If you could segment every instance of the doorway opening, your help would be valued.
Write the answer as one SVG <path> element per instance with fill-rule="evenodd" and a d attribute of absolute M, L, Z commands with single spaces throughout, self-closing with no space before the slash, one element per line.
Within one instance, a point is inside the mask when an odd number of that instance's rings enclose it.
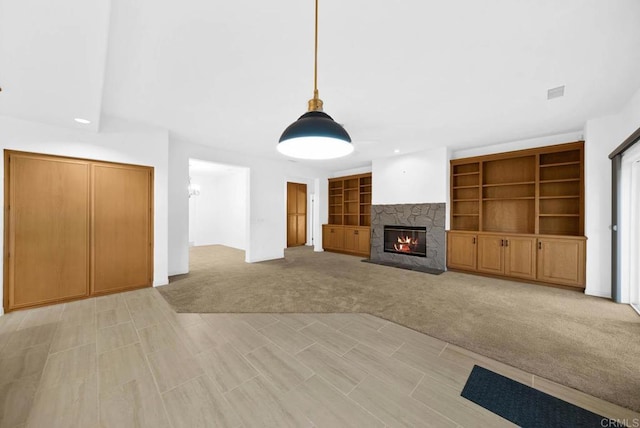
<path fill-rule="evenodd" d="M 222 245 L 246 251 L 248 236 L 248 205 L 249 168 L 216 163 L 197 159 L 189 159 L 189 246 Z"/>
<path fill-rule="evenodd" d="M 301 246 L 306 244 L 307 240 L 307 184 L 291 182 L 287 182 L 287 247 Z"/>
<path fill-rule="evenodd" d="M 609 156 L 612 161 L 612 299 L 617 302 L 630 304 L 640 314 L 640 143 L 640 129 L 638 129 L 613 152 Z"/>
<path fill-rule="evenodd" d="M 620 204 L 621 212 L 620 237 L 621 243 L 620 261 L 621 297 L 623 302 L 628 301 L 640 315 L 640 183 L 640 144 L 623 153 L 621 167 L 621 197 Z"/>

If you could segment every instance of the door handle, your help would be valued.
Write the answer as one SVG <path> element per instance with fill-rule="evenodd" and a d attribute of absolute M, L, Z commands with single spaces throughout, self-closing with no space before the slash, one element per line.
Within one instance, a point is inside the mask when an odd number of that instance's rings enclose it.
<path fill-rule="evenodd" d="M 507 240 L 505 240 L 505 247 L 508 247 L 509 243 L 509 241 Z"/>
<path fill-rule="evenodd" d="M 472 243 L 475 244 L 476 244 L 476 239 L 474 236 L 472 239 Z"/>
<path fill-rule="evenodd" d="M 505 240 L 501 239 L 501 242 L 500 246 L 503 247 L 504 245 L 504 241 Z"/>
<path fill-rule="evenodd" d="M 542 244 L 540 240 L 538 243 L 538 249 L 541 250 L 542 248 Z"/>

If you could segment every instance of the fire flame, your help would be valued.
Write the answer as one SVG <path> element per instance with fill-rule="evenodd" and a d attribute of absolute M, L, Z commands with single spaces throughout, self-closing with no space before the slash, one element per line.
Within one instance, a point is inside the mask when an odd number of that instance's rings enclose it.
<path fill-rule="evenodd" d="M 411 246 L 414 246 L 418 244 L 418 239 L 412 239 L 408 236 L 402 237 L 399 236 L 397 239 L 397 243 L 393 245 L 396 251 L 403 252 L 411 252 Z"/>

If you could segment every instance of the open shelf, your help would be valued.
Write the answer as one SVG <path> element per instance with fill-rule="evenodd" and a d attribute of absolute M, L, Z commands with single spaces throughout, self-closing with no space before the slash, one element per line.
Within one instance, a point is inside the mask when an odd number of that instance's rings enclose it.
<path fill-rule="evenodd" d="M 581 215 L 577 214 L 539 214 L 540 217 L 578 217 Z"/>
<path fill-rule="evenodd" d="M 509 200 L 533 200 L 536 198 L 533 196 L 528 196 L 524 197 L 513 197 L 493 198 L 483 198 L 483 201 L 490 201 Z"/>
<path fill-rule="evenodd" d="M 329 179 L 329 211 L 328 222 L 332 225 L 359 226 L 370 226 L 371 205 L 372 191 L 372 178 L 370 173 Z"/>
<path fill-rule="evenodd" d="M 580 161 L 574 161 L 570 162 L 566 162 L 547 164 L 542 165 L 541 163 L 540 168 L 555 167 L 570 165 L 580 165 Z"/>
<path fill-rule="evenodd" d="M 522 182 L 501 183 L 495 183 L 483 184 L 483 187 L 494 187 L 507 186 L 511 186 L 526 185 L 535 184 L 535 181 L 524 181 Z"/>
<path fill-rule="evenodd" d="M 451 229 L 511 233 L 569 235 L 579 235 L 584 234 L 583 141 L 561 145 L 545 147 L 451 161 Z"/>

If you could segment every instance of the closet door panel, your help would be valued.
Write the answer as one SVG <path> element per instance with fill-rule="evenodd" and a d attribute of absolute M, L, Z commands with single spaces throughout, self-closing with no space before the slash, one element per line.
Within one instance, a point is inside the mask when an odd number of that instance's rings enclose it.
<path fill-rule="evenodd" d="M 107 164 L 94 164 L 92 168 L 93 187 L 92 204 L 93 261 L 92 292 L 98 294 L 106 292 L 150 286 L 152 282 L 152 180 L 150 168 L 123 165 Z"/>
<path fill-rule="evenodd" d="M 9 157 L 9 207 L 8 254 L 9 309 L 24 307 L 88 295 L 89 283 L 89 167 L 86 162 L 36 155 L 11 153 Z"/>

